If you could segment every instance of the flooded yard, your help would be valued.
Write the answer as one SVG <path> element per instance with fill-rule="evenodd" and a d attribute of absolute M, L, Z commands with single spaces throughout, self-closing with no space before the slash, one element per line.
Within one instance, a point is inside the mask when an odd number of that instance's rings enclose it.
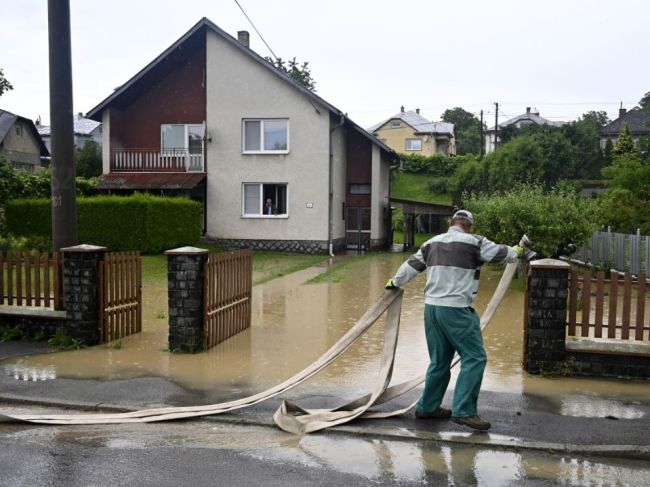
<path fill-rule="evenodd" d="M 145 282 L 143 293 L 143 332 L 117 342 L 84 349 L 8 360 L 1 365 L 18 380 L 44 380 L 56 378 L 86 378 L 111 380 L 152 376 L 168 378 L 191 390 L 208 391 L 222 399 L 238 398 L 258 392 L 284 380 L 310 364 L 339 339 L 383 292 L 384 283 L 405 258 L 406 254 L 383 254 L 351 261 L 345 269 L 345 278 L 313 283 L 307 282 L 327 270 L 328 262 L 253 286 L 252 327 L 206 352 L 194 355 L 170 353 L 167 349 L 167 302 L 166 281 Z M 617 411 L 620 417 L 634 417 L 634 401 L 647 397 L 647 383 L 589 379 L 568 379 L 551 380 L 528 375 L 522 370 L 523 292 L 512 285 L 485 334 L 488 362 L 482 390 L 532 394 L 545 397 L 559 410 L 571 415 L 590 415 L 595 407 L 612 408 L 607 399 L 628 400 L 633 404 L 626 410 Z M 383 328 L 379 322 L 338 360 L 301 387 L 347 397 L 369 390 L 376 374 L 383 343 Z M 422 374 L 426 368 L 428 360 L 422 320 L 424 275 L 420 275 L 405 289 L 394 377 L 394 381 L 406 380 Z M 490 268 L 482 272 L 480 292 L 476 307 L 480 313 L 491 297 L 500 277 L 501 268 Z M 596 395 L 603 401 L 599 406 L 585 406 L 587 399 Z M 452 385 L 459 368 L 455 367 L 452 377 Z"/>

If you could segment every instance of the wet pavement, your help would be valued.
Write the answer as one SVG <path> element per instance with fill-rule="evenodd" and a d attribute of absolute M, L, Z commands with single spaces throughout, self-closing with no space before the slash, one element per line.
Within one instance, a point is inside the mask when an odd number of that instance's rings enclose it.
<path fill-rule="evenodd" d="M 650 471 L 647 461 L 565 453 L 547 450 L 507 449 L 468 443 L 444 443 L 416 438 L 369 437 L 334 431 L 299 437 L 269 427 L 200 421 L 151 425 L 130 425 L 55 427 L 12 425 L 0 425 L 0 448 L 4 453 L 0 458 L 3 483 L 14 487 L 40 485 L 215 485 L 360 485 L 438 485 L 477 486 L 556 485 L 586 486 L 601 485 L 642 486 L 648 483 Z"/>
<path fill-rule="evenodd" d="M 143 332 L 115 343 L 74 351 L 43 354 L 22 343 L 23 351 L 37 355 L 18 357 L 15 349 L 0 345 L 0 391 L 0 399 L 92 408 L 127 410 L 164 405 L 208 404 L 247 396 L 277 384 L 308 365 L 338 340 L 382 293 L 384 283 L 406 256 L 386 254 L 361 261 L 349 269 L 349 278 L 339 283 L 305 284 L 326 269 L 326 264 L 285 276 L 254 287 L 252 327 L 205 353 L 194 355 L 172 354 L 167 351 L 166 291 L 164 286 L 148 286 L 144 291 Z M 650 386 L 649 382 L 579 378 L 550 379 L 528 375 L 521 370 L 523 292 L 511 289 L 484 335 L 488 360 L 478 411 L 494 424 L 490 434 L 475 435 L 449 421 L 437 422 L 416 421 L 411 414 L 389 420 L 359 421 L 336 429 L 337 433 L 313 435 L 297 441 L 336 456 L 334 445 L 343 441 L 339 436 L 329 449 L 324 438 L 346 433 L 347 442 L 364 444 L 343 451 L 383 449 L 390 452 L 392 441 L 403 446 L 391 447 L 407 457 L 426 455 L 437 467 L 398 458 L 376 459 L 370 463 L 383 472 L 388 465 L 407 461 L 406 470 L 450 475 L 454 463 L 442 452 L 446 448 L 473 465 L 489 464 L 481 458 L 500 458 L 505 466 L 492 472 L 493 467 L 474 468 L 472 478 L 481 485 L 481 478 L 499 478 L 499 472 L 516 484 L 517 475 L 533 479 L 547 470 L 566 479 L 615 474 L 616 468 L 602 469 L 574 455 L 650 456 L 646 432 L 650 429 Z M 339 405 L 371 389 L 382 346 L 382 326 L 375 326 L 339 359 L 308 382 L 282 396 L 309 408 Z M 422 373 L 428 363 L 422 323 L 422 275 L 407 287 L 404 297 L 394 381 L 406 380 Z M 211 428 L 229 428 L 241 423 L 273 432 L 271 415 L 280 403 L 275 399 L 218 419 L 219 425 L 207 421 Z M 484 309 L 501 275 L 498 271 L 483 272 L 477 310 Z M 402 406 L 417 398 L 417 391 L 396 401 Z M 564 452 L 561 460 L 543 457 L 549 451 Z M 382 478 L 368 466 L 363 478 Z M 465 453 L 480 444 L 488 453 Z M 427 447 L 402 445 L 404 441 L 432 445 Z M 534 469 L 526 463 L 538 454 Z M 148 431 L 146 426 L 138 426 L 136 431 Z M 326 464 L 337 464 L 335 459 L 327 459 Z M 452 374 L 451 388 L 459 369 Z M 634 479 L 636 466 L 628 474 Z"/>

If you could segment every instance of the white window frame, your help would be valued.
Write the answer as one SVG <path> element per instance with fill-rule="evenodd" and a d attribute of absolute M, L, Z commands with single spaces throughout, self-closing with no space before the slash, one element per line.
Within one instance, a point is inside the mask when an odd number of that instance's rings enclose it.
<path fill-rule="evenodd" d="M 391 121 L 391 128 L 393 129 L 400 128 L 402 127 L 401 122 L 402 121 Z"/>
<path fill-rule="evenodd" d="M 244 118 L 241 126 L 242 134 L 242 154 L 286 154 L 290 152 L 290 122 L 289 118 Z M 280 150 L 264 150 L 264 121 L 286 121 L 287 143 L 287 148 Z M 246 150 L 246 122 L 260 122 L 260 150 Z"/>
<path fill-rule="evenodd" d="M 289 202 L 290 198 L 289 191 L 289 184 L 286 182 L 251 182 L 247 181 L 242 183 L 241 188 L 241 218 L 260 219 L 287 219 L 289 216 Z M 263 210 L 264 200 L 263 196 L 264 194 L 263 189 L 264 185 L 274 185 L 278 186 L 281 185 L 285 186 L 286 202 L 286 213 L 282 214 L 274 215 L 263 214 Z M 247 185 L 259 185 L 259 198 L 260 204 L 259 209 L 260 213 L 255 213 L 253 214 L 245 212 L 245 189 Z"/>
<path fill-rule="evenodd" d="M 164 127 L 169 126 L 184 126 L 184 147 L 173 148 L 176 149 L 189 150 L 189 133 L 190 127 L 200 127 L 205 134 L 205 128 L 204 124 L 200 123 L 192 123 L 188 124 L 178 123 L 162 123 L 160 126 L 160 147 L 161 151 L 168 150 L 163 148 L 163 137 Z"/>
<path fill-rule="evenodd" d="M 407 138 L 405 141 L 405 150 L 414 152 L 418 151 L 422 151 L 422 139 L 418 138 Z M 419 142 L 419 148 L 415 149 L 409 147 L 409 142 L 413 142 L 415 141 Z"/>

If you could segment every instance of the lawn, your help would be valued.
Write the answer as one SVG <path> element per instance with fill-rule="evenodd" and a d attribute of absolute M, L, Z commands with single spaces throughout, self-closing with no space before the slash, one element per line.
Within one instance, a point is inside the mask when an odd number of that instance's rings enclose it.
<path fill-rule="evenodd" d="M 307 268 L 328 258 L 328 255 L 308 255 L 266 251 L 253 251 L 253 284 L 260 284 L 275 278 Z M 143 284 L 158 284 L 167 280 L 167 257 L 163 254 L 142 256 L 143 274 Z M 224 248 L 202 242 L 198 247 L 207 249 L 212 253 L 224 252 Z"/>
<path fill-rule="evenodd" d="M 415 247 L 414 251 L 422 245 L 425 241 L 434 236 L 438 234 L 435 233 L 431 234 L 423 233 L 415 233 Z M 403 233 L 404 232 L 400 231 L 394 230 L 393 235 L 393 239 L 394 243 L 404 243 Z"/>
<path fill-rule="evenodd" d="M 421 175 L 396 171 L 392 172 L 391 191 L 391 197 L 441 204 L 452 205 L 452 200 L 451 195 L 447 194 L 434 193 L 429 188 L 428 184 L 430 177 L 426 175 Z"/>

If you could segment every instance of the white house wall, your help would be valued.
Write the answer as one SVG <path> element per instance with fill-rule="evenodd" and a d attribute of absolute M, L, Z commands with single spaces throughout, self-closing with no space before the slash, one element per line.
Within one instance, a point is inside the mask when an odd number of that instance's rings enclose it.
<path fill-rule="evenodd" d="M 343 205 L 345 201 L 346 191 L 346 166 L 347 162 L 346 149 L 346 129 L 344 125 L 335 129 L 332 133 L 333 188 L 333 193 L 332 216 L 333 224 L 332 239 L 335 241 L 340 239 L 343 246 L 342 240 L 345 239 L 345 221 L 343 218 Z M 339 121 L 333 120 L 333 129 Z"/>
<path fill-rule="evenodd" d="M 387 227 L 385 210 L 388 205 L 389 197 L 389 161 L 387 157 L 382 157 L 381 151 L 378 146 L 372 145 L 372 181 L 371 208 L 371 240 L 376 242 L 387 237 Z"/>
<path fill-rule="evenodd" d="M 329 136 L 330 114 L 327 109 L 314 105 L 305 95 L 213 32 L 208 31 L 206 55 L 207 117 L 207 235 L 218 239 L 328 240 L 329 162 Z M 242 122 L 243 118 L 289 118 L 289 154 L 255 155 L 242 154 Z M 252 218 L 242 217 L 242 182 L 261 183 L 287 183 L 288 201 L 288 217 Z"/>

